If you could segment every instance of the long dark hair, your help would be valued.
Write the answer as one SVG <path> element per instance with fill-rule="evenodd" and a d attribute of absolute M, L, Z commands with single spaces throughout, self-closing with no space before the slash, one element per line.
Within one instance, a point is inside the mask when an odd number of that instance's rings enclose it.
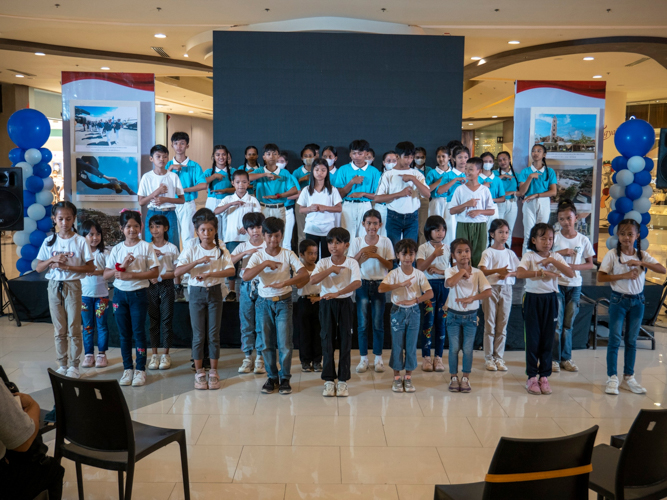
<path fill-rule="evenodd" d="M 510 169 L 512 176 L 513 176 L 518 188 L 520 184 L 518 180 L 512 164 L 511 157 L 510 153 L 506 151 L 503 151 L 497 154 L 499 159 L 500 155 L 505 155 L 508 157 Z M 500 170 L 500 165 L 499 167 L 499 171 L 502 172 L 502 170 Z"/>
<path fill-rule="evenodd" d="M 70 210 L 74 219 L 76 219 L 77 211 L 76 206 L 72 203 L 68 201 L 61 201 L 52 206 L 51 213 L 53 225 L 52 227 L 53 235 L 47 243 L 49 247 L 54 245 L 57 239 L 57 229 L 55 221 L 55 218 L 59 210 Z M 72 228 L 74 232 L 76 232 L 76 228 L 73 226 Z"/>
<path fill-rule="evenodd" d="M 634 227 L 637 233 L 637 238 L 636 242 L 637 246 L 637 252 L 639 261 L 642 261 L 641 239 L 640 235 L 641 231 L 641 226 L 633 219 L 625 219 L 617 224 L 615 235 L 616 235 L 622 226 L 630 225 Z M 621 258 L 622 248 L 621 243 L 619 238 L 616 248 L 619 261 L 619 263 L 622 263 Z"/>
<path fill-rule="evenodd" d="M 545 168 L 545 174 L 549 175 L 548 174 L 548 172 L 549 168 L 546 161 L 547 149 L 543 144 L 533 144 L 533 148 L 531 148 L 531 152 L 534 147 L 541 147 L 544 153 L 544 158 L 541 160 L 543 165 Z M 531 164 L 532 166 L 532 161 Z"/>
<path fill-rule="evenodd" d="M 213 225 L 215 229 L 215 234 L 214 238 L 215 244 L 219 251 L 219 258 L 223 257 L 223 252 L 220 247 L 218 235 L 218 218 L 212 212 L 203 212 L 199 215 L 194 217 L 193 220 L 196 235 L 201 246 L 201 241 L 197 233 L 198 229 L 201 225 L 205 223 L 209 223 Z"/>
<path fill-rule="evenodd" d="M 445 146 L 441 146 L 437 148 L 435 153 L 436 157 L 436 165 L 437 163 L 437 157 L 440 152 L 444 152 L 448 157 L 449 155 L 448 163 L 451 170 L 451 160 L 452 160 L 450 147 Z"/>
<path fill-rule="evenodd" d="M 216 174 L 217 164 L 215 160 L 215 153 L 220 150 L 224 150 L 228 158 L 227 163 L 227 172 L 229 179 L 231 185 L 231 174 L 229 165 L 229 161 L 230 153 L 226 146 L 222 145 L 215 145 L 213 149 L 212 158 L 213 162 L 212 163 L 212 170 L 211 175 Z M 214 179 L 208 183 L 209 192 L 213 192 L 213 187 Z"/>
<path fill-rule="evenodd" d="M 123 230 L 127 224 L 131 220 L 135 220 L 139 224 L 140 228 L 142 224 L 141 215 L 139 212 L 132 210 L 124 210 L 119 217 L 119 222 L 121 229 L 121 241 L 125 241 L 125 236 Z"/>
<path fill-rule="evenodd" d="M 260 167 L 259 160 L 259 152 L 256 146 L 250 145 L 245 148 L 244 155 L 244 162 L 243 167 L 242 167 L 244 171 L 247 171 L 248 167 L 248 162 L 246 158 L 245 157 L 247 154 L 249 150 L 254 149 L 257 153 L 258 157 L 257 161 L 257 165 L 256 169 Z"/>
<path fill-rule="evenodd" d="M 105 249 L 104 236 L 101 225 L 95 220 L 91 219 L 87 219 L 81 223 L 81 235 L 85 238 L 90 232 L 94 228 L 100 235 L 100 242 L 96 249 L 103 253 Z"/>
<path fill-rule="evenodd" d="M 310 172 L 309 179 L 308 191 L 310 195 L 313 195 L 315 189 L 315 185 L 316 181 L 314 177 L 314 170 L 316 166 L 324 166 L 326 169 L 326 175 L 324 181 L 324 188 L 329 192 L 327 193 L 332 194 L 333 189 L 330 180 L 329 169 L 328 164 L 326 160 L 322 158 L 318 158 L 313 161 Z"/>
<path fill-rule="evenodd" d="M 165 241 L 169 242 L 168 232 L 170 228 L 169 221 L 166 216 L 158 214 L 159 215 L 154 215 L 149 219 L 148 224 L 149 230 L 151 225 L 162 226 L 164 227 L 164 237 Z"/>
<path fill-rule="evenodd" d="M 471 157 L 469 149 L 466 147 L 461 145 L 454 147 L 454 148 L 450 157 L 450 160 L 454 169 L 456 166 L 456 158 L 459 154 L 464 152 L 468 154 L 468 159 L 472 158 Z"/>
<path fill-rule="evenodd" d="M 462 238 L 458 238 L 453 241 L 452 242 L 450 246 L 450 266 L 453 267 L 454 265 L 454 254 L 457 247 L 461 245 L 466 245 L 470 248 L 472 253 L 472 246 L 468 239 Z"/>
<path fill-rule="evenodd" d="M 507 221 L 503 219 L 494 219 L 491 223 L 488 231 L 489 237 L 489 248 L 492 244 L 493 238 L 493 234 L 497 230 L 503 227 L 507 227 L 509 230 L 509 225 Z M 506 241 L 505 246 L 506 248 L 510 248 Z"/>
<path fill-rule="evenodd" d="M 527 244 L 527 249 L 532 251 L 537 252 L 536 247 L 532 240 L 544 234 L 548 231 L 550 231 L 555 234 L 554 228 L 550 225 L 546 223 L 538 223 L 530 230 L 529 240 Z M 551 249 L 548 250 L 551 251 Z"/>

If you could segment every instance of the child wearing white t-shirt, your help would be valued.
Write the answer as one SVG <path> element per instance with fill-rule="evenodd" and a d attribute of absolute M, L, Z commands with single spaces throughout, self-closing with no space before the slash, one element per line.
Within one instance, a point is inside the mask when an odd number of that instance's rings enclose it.
<path fill-rule="evenodd" d="M 489 238 L 490 245 L 482 254 L 479 265 L 479 270 L 483 272 L 491 286 L 492 295 L 481 303 L 484 314 L 484 334 L 485 368 L 490 371 L 507 371 L 503 356 L 505 350 L 507 326 L 512 304 L 512 289 L 514 284 L 519 261 L 515 253 L 508 247 L 507 242 L 511 236 L 509 225 L 504 219 L 496 219 L 490 223 Z"/>
<path fill-rule="evenodd" d="M 449 388 L 449 392 L 457 392 L 470 393 L 471 387 L 469 379 L 472 367 L 474 342 L 478 324 L 478 310 L 481 302 L 491 296 L 491 287 L 483 272 L 471 265 L 471 257 L 472 251 L 470 242 L 462 238 L 458 238 L 451 243 L 450 267 L 445 272 L 446 285 L 450 290 L 447 302 L 447 316 L 446 320 L 449 343 L 449 369 L 451 377 Z M 458 352 L 463 350 L 462 359 L 462 378 L 458 380 Z"/>
<path fill-rule="evenodd" d="M 297 323 L 299 327 L 299 356 L 303 372 L 322 372 L 322 344 L 320 336 L 321 329 L 319 315 L 319 308 L 321 285 L 308 283 L 298 287 L 297 293 L 299 297 L 297 303 Z M 299 254 L 301 260 L 310 277 L 314 271 L 319 255 L 318 245 L 312 240 L 304 239 L 299 244 Z"/>
<path fill-rule="evenodd" d="M 413 267 L 418 247 L 416 241 L 409 239 L 403 239 L 398 242 L 395 249 L 400 263 L 399 267 L 390 272 L 384 279 L 378 290 L 381 293 L 391 292 L 392 307 L 391 312 L 392 346 L 390 365 L 394 372 L 394 379 L 392 385 L 392 392 L 416 392 L 411 379 L 412 372 L 417 368 L 417 361 L 416 352 L 420 321 L 420 304 L 433 298 L 433 292 L 430 285 L 423 272 Z M 405 378 L 401 379 L 401 370 L 405 370 Z"/>

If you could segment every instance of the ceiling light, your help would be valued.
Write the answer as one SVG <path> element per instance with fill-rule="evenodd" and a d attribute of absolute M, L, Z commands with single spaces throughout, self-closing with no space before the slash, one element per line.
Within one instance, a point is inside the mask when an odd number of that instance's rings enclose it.
<path fill-rule="evenodd" d="M 602 76 L 600 75 L 596 75 L 591 78 L 598 79 L 602 78 Z"/>
<path fill-rule="evenodd" d="M 191 114 L 192 114 L 195 112 L 191 110 L 189 111 L 187 112 Z"/>
<path fill-rule="evenodd" d="M 168 37 L 164 34 L 159 33 L 154 35 L 155 38 L 165 38 Z"/>
<path fill-rule="evenodd" d="M 188 58 L 190 56 L 187 54 L 188 53 L 184 54 L 184 57 Z"/>
<path fill-rule="evenodd" d="M 36 52 L 35 55 L 38 56 L 45 56 L 45 53 L 41 52 Z"/>
<path fill-rule="evenodd" d="M 514 40 L 513 41 L 509 41 L 508 44 L 517 45 L 515 44 L 520 44 L 520 41 Z"/>
<path fill-rule="evenodd" d="M 584 57 L 583 60 L 585 61 L 589 61 L 594 60 L 594 57 L 593 57 L 587 56 L 589 57 Z"/>
<path fill-rule="evenodd" d="M 492 118 L 497 118 L 497 115 L 493 115 L 495 116 L 492 116 Z"/>
<path fill-rule="evenodd" d="M 471 57 L 471 60 L 476 61 L 478 61 L 482 58 L 480 57 L 474 56 L 476 57 Z"/>
<path fill-rule="evenodd" d="M 18 74 L 14 75 L 18 78 L 24 78 L 24 75 Z"/>
<path fill-rule="evenodd" d="M 469 126 L 473 126 L 475 124 L 471 123 L 468 123 Z"/>
<path fill-rule="evenodd" d="M 661 403 L 657 402 L 653 404 L 656 406 L 659 407 L 661 406 Z"/>
<path fill-rule="evenodd" d="M 110 68 L 105 66 L 100 68 L 102 70 L 110 70 Z"/>
<path fill-rule="evenodd" d="M 478 65 L 482 65 L 486 63 L 485 59 L 481 59 L 479 60 L 477 65 L 480 66 Z"/>

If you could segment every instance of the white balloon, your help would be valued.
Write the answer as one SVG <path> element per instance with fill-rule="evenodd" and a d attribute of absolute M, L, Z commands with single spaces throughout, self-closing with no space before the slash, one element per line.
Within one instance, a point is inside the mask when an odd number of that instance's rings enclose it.
<path fill-rule="evenodd" d="M 653 189 L 651 185 L 650 184 L 642 187 L 643 191 L 642 197 L 649 198 L 652 196 L 653 196 Z"/>
<path fill-rule="evenodd" d="M 646 239 L 641 240 L 641 245 L 642 251 L 646 251 L 649 247 L 650 244 L 648 238 L 644 238 Z"/>
<path fill-rule="evenodd" d="M 40 204 L 40 205 L 47 206 L 52 204 L 53 202 L 53 196 L 51 192 L 49 191 L 42 191 L 36 194 L 36 202 Z"/>
<path fill-rule="evenodd" d="M 630 219 L 634 220 L 638 223 L 641 224 L 642 217 L 640 212 L 633 210 L 625 214 L 624 219 Z"/>
<path fill-rule="evenodd" d="M 624 196 L 625 194 L 625 187 L 621 185 L 617 184 L 615 184 L 610 187 L 609 192 L 610 195 L 614 200 Z"/>
<path fill-rule="evenodd" d="M 636 211 L 641 214 L 649 211 L 651 206 L 651 203 L 649 199 L 644 197 L 642 197 L 638 199 L 633 201 L 633 210 Z"/>
<path fill-rule="evenodd" d="M 42 157 L 42 155 L 39 149 L 31 148 L 26 151 L 24 157 L 25 155 L 25 161 L 32 165 L 35 165 L 41 161 Z"/>
<path fill-rule="evenodd" d="M 50 191 L 53 189 L 54 183 L 52 178 L 50 177 L 48 177 L 43 179 L 44 187 L 42 191 Z"/>
<path fill-rule="evenodd" d="M 38 259 L 34 259 L 31 263 L 31 268 L 34 272 L 35 271 L 39 262 Z"/>
<path fill-rule="evenodd" d="M 624 169 L 617 173 L 616 178 L 617 184 L 624 186 L 631 184 L 634 180 L 634 174 L 628 170 Z"/>
<path fill-rule="evenodd" d="M 19 258 L 23 257 L 22 256 L 21 254 L 22 246 L 17 246 L 16 249 L 16 253 Z"/>
<path fill-rule="evenodd" d="M 616 236 L 612 236 L 608 238 L 606 242 L 606 245 L 609 250 L 611 250 L 617 247 L 618 239 Z"/>
<path fill-rule="evenodd" d="M 645 166 L 645 161 L 643 157 L 639 156 L 633 156 L 628 160 L 627 164 L 627 168 L 630 172 L 635 173 L 639 172 L 643 170 Z"/>
<path fill-rule="evenodd" d="M 610 204 L 611 211 L 615 210 L 616 200 L 614 199 L 613 198 Z"/>
<path fill-rule="evenodd" d="M 24 230 L 25 231 L 18 231 L 14 233 L 13 240 L 16 245 L 20 246 L 24 246 L 30 244 L 29 236 L 30 234 L 29 232 Z"/>
<path fill-rule="evenodd" d="M 23 187 L 25 190 L 26 186 L 25 185 L 28 178 L 33 175 L 33 170 L 32 165 L 26 162 L 21 162 L 17 164 L 16 165 L 17 168 L 21 168 L 23 171 Z"/>
<path fill-rule="evenodd" d="M 33 203 L 27 210 L 28 217 L 34 220 L 34 221 L 38 221 L 44 218 L 46 214 L 46 210 L 44 206 L 38 203 Z"/>

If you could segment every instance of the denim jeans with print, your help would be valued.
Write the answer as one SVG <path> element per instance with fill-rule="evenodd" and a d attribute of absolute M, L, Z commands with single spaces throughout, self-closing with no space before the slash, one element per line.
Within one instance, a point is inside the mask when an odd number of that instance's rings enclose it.
<path fill-rule="evenodd" d="M 81 311 L 83 331 L 83 337 L 84 351 L 86 355 L 94 355 L 94 343 L 95 331 L 97 331 L 98 350 L 101 354 L 108 350 L 108 332 L 107 319 L 109 303 L 109 296 L 105 297 L 82 297 L 82 306 Z"/>

